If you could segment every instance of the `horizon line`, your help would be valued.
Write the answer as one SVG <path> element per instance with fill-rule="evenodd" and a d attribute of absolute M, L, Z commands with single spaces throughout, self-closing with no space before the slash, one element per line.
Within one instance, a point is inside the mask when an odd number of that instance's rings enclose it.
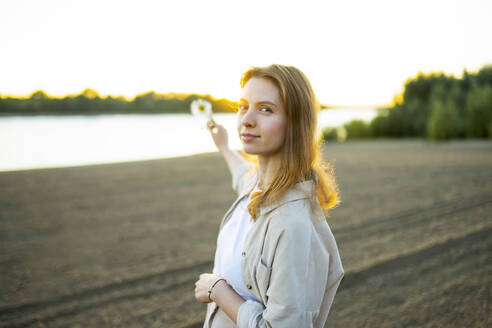
<path fill-rule="evenodd" d="M 89 87 L 83 89 L 77 93 L 67 93 L 60 96 L 51 94 L 42 89 L 38 89 L 34 90 L 28 94 L 16 94 L 8 93 L 4 94 L 0 92 L 0 99 L 4 98 L 25 99 L 29 99 L 35 92 L 42 91 L 50 98 L 55 99 L 62 99 L 68 97 L 81 95 L 85 90 L 92 90 L 102 99 L 109 97 L 114 98 L 123 98 L 127 101 L 131 102 L 138 96 L 154 92 L 154 93 L 162 95 L 169 95 L 184 96 L 194 95 L 204 97 L 209 97 L 215 100 L 219 100 L 224 99 L 231 102 L 237 102 L 224 97 L 219 98 L 214 96 L 209 93 L 207 94 L 179 92 L 172 91 L 163 93 L 153 90 L 151 90 L 139 93 L 131 97 L 121 94 L 101 94 L 95 89 Z M 329 104 L 320 103 L 320 107 L 322 110 L 331 109 L 357 109 L 380 108 L 391 107 L 391 104 L 357 105 L 351 105 Z"/>

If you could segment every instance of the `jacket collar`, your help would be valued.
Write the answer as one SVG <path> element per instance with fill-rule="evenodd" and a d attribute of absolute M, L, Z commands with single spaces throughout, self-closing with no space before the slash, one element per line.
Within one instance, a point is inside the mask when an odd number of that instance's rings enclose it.
<path fill-rule="evenodd" d="M 267 205 L 265 205 L 260 208 L 259 215 L 260 216 L 264 215 L 270 212 L 284 204 L 290 202 L 297 200 L 304 199 L 309 199 L 315 191 L 315 186 L 313 180 L 308 180 L 296 183 L 293 188 L 292 188 L 275 203 Z M 256 184 L 258 179 L 257 172 L 255 172 L 251 177 L 249 186 L 248 187 L 241 197 L 241 198 L 245 196 L 253 189 Z"/>

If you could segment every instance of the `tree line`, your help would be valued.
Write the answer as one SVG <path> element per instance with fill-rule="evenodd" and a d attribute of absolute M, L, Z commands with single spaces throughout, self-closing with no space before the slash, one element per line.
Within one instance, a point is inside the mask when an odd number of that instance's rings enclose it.
<path fill-rule="evenodd" d="M 378 114 L 369 122 L 358 120 L 354 120 L 339 128 L 328 128 L 323 131 L 324 140 L 342 140 L 346 139 L 419 137 L 437 140 L 445 140 L 461 138 L 492 138 L 492 65 L 485 65 L 477 72 L 469 72 L 465 70 L 460 78 L 440 72 L 435 72 L 426 74 L 420 73 L 405 82 L 403 92 L 395 97 L 392 105 L 385 108 L 378 108 Z"/>
<path fill-rule="evenodd" d="M 211 102 L 215 112 L 234 112 L 237 104 L 226 99 L 216 99 L 209 95 L 185 94 L 174 93 L 160 94 L 153 91 L 137 95 L 133 100 L 128 100 L 123 97 L 114 97 L 110 96 L 102 97 L 93 89 L 85 89 L 80 94 L 68 96 L 61 98 L 51 97 L 42 90 L 35 91 L 27 98 L 5 97 L 0 97 L 0 113 L 20 115 L 53 114 L 81 115 L 96 114 L 122 114 L 131 113 L 135 114 L 160 113 L 190 113 L 190 105 L 192 101 L 199 98 L 207 100 Z"/>

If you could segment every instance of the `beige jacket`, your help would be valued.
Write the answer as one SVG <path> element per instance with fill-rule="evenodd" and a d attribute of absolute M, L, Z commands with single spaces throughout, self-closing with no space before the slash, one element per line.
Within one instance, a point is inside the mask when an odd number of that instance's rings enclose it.
<path fill-rule="evenodd" d="M 261 208 L 255 224 L 248 233 L 245 239 L 243 256 L 241 265 L 244 283 L 254 297 L 262 302 L 246 301 L 239 309 L 236 326 L 222 311 L 217 317 L 217 321 L 213 322 L 217 312 L 221 311 L 214 302 L 208 304 L 204 328 L 217 327 L 238 327 L 242 328 L 265 327 L 290 327 L 303 328 L 324 326 L 336 292 L 344 273 L 335 239 L 326 221 L 319 203 L 312 213 L 308 197 L 315 184 L 311 181 L 304 181 L 295 185 L 277 204 Z M 234 171 L 232 185 L 239 196 L 225 215 L 220 225 L 220 230 L 239 202 L 246 196 L 256 183 L 257 173 L 248 174 L 248 166 L 244 165 Z"/>

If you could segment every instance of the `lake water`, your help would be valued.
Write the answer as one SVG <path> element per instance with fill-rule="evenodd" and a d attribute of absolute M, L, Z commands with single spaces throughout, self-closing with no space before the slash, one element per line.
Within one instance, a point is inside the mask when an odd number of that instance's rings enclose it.
<path fill-rule="evenodd" d="M 70 166 L 174 157 L 217 151 L 207 129 L 202 128 L 202 122 L 187 114 L 159 114 L 139 115 L 60 116 L 24 116 L 0 117 L 0 171 L 22 170 L 27 169 Z M 332 109 L 321 111 L 319 119 L 319 127 L 340 126 L 353 119 L 371 120 L 377 113 L 377 109 Z M 239 149 L 241 145 L 236 132 L 236 114 L 214 114 L 214 119 L 228 130 L 231 149 Z"/>

